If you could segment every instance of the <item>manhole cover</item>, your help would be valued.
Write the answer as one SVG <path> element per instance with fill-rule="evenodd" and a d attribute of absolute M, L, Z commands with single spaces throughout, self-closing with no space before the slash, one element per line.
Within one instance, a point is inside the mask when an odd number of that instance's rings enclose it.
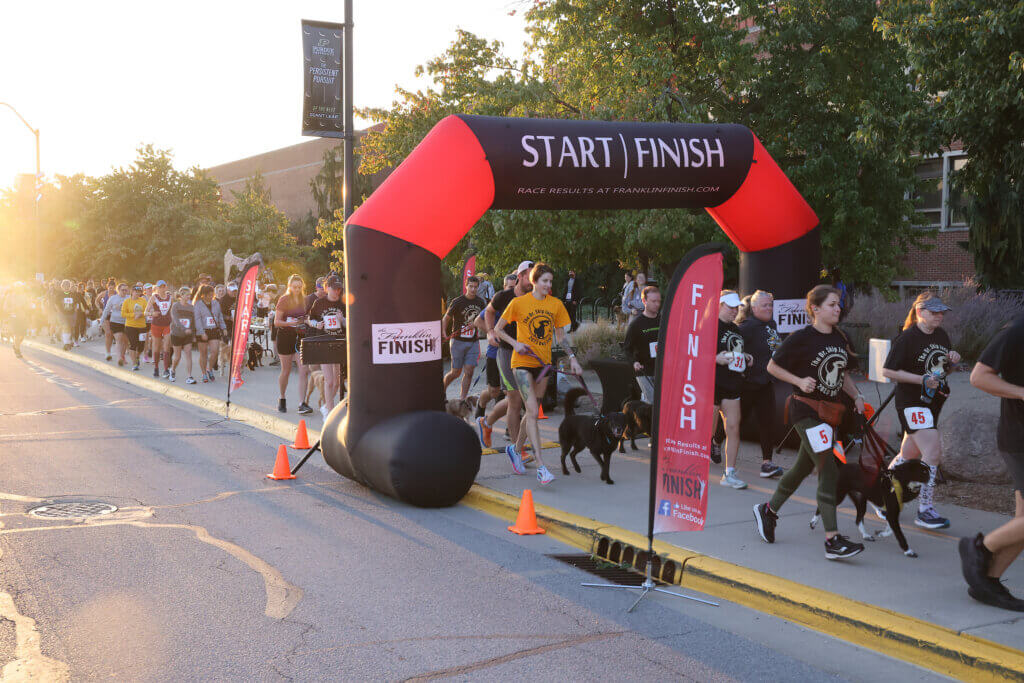
<path fill-rule="evenodd" d="M 34 508 L 29 511 L 31 515 L 40 518 L 55 519 L 78 518 L 100 516 L 107 515 L 117 511 L 117 507 L 108 503 L 96 502 L 70 502 L 66 503 L 55 503 Z"/>

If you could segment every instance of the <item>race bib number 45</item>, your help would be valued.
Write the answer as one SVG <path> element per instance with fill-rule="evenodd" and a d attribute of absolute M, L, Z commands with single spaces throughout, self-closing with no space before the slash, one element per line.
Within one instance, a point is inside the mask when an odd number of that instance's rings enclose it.
<path fill-rule="evenodd" d="M 833 429 L 828 423 L 822 423 L 806 430 L 806 435 L 810 446 L 815 453 L 820 453 L 830 449 L 833 444 Z"/>
<path fill-rule="evenodd" d="M 930 409 L 925 407 L 908 407 L 904 409 L 905 419 L 908 427 L 913 430 L 917 430 L 928 429 L 934 427 L 934 420 L 933 415 Z"/>

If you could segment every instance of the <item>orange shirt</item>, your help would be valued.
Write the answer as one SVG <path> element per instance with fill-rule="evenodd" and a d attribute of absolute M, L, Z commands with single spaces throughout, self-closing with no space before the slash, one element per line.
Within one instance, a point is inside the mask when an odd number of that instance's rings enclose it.
<path fill-rule="evenodd" d="M 531 292 L 512 300 L 501 316 L 507 322 L 516 322 L 516 337 L 517 341 L 527 344 L 542 362 L 531 356 L 513 352 L 511 363 L 512 367 L 540 367 L 551 363 L 551 352 L 554 329 L 568 326 L 571 321 L 567 311 L 561 300 L 551 295 L 539 300 Z"/>

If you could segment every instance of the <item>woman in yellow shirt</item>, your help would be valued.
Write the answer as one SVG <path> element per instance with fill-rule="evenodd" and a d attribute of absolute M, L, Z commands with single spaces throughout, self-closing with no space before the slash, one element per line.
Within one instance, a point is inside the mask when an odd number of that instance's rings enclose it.
<path fill-rule="evenodd" d="M 541 377 L 544 367 L 551 365 L 552 340 L 557 337 L 559 343 L 568 353 L 572 372 L 582 376 L 582 370 L 575 356 L 569 331 L 571 320 L 562 301 L 551 295 L 554 273 L 550 266 L 537 262 L 530 274 L 533 290 L 512 300 L 502 314 L 494 329 L 497 335 L 514 348 L 511 362 L 517 385 L 526 405 L 517 443 L 506 447 L 506 454 L 510 459 L 514 473 L 525 474 L 520 453 L 528 433 L 538 464 L 537 477 L 542 485 L 550 483 L 554 478 L 542 460 L 541 443 L 537 421 L 540 397 L 544 395 L 549 380 L 553 381 L 551 369 Z M 504 329 L 508 322 L 516 322 L 516 339 L 512 338 Z"/>
<path fill-rule="evenodd" d="M 145 345 L 146 333 L 146 324 L 145 313 L 148 303 L 143 294 L 144 288 L 142 283 L 136 283 L 133 288 L 131 296 L 122 302 L 121 313 L 125 320 L 125 335 L 128 340 L 133 364 L 132 371 L 139 371 L 140 367 L 139 361 L 141 353 Z"/>

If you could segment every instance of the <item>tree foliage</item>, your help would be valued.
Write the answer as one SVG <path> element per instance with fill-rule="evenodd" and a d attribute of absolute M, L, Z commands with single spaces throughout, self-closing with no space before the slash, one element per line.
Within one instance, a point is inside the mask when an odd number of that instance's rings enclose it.
<path fill-rule="evenodd" d="M 916 86 L 932 98 L 926 115 L 933 128 L 929 151 L 939 152 L 939 146 L 961 141 L 970 161 L 952 181 L 969 196 L 968 211 L 970 230 L 969 244 L 982 285 L 997 287 L 1024 287 L 1024 1 L 1010 0 L 884 0 L 877 25 L 882 34 L 899 44 L 905 51 Z"/>

